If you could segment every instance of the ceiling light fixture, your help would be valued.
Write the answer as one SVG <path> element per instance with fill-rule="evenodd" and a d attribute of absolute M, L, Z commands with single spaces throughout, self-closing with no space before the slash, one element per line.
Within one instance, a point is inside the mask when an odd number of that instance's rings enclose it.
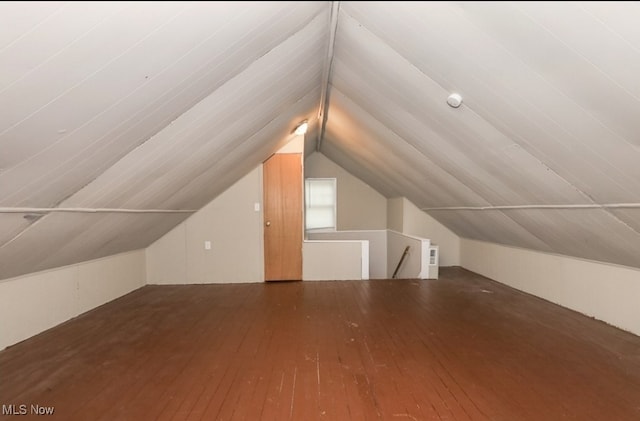
<path fill-rule="evenodd" d="M 307 132 L 308 126 L 308 122 L 309 121 L 305 120 L 299 124 L 296 128 L 294 132 L 297 135 L 303 135 Z"/>
<path fill-rule="evenodd" d="M 460 94 L 456 93 L 452 93 L 447 99 L 447 104 L 453 108 L 459 108 L 462 102 L 462 98 Z"/>

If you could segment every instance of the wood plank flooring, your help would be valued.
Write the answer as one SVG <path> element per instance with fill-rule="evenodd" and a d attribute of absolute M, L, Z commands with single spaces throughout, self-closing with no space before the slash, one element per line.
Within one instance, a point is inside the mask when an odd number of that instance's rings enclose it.
<path fill-rule="evenodd" d="M 51 330 L 0 352 L 0 401 L 1 405 L 55 406 L 54 416 L 45 419 L 82 420 L 486 420 L 498 421 L 587 420 L 640 420 L 640 338 L 460 269 L 443 269 L 438 281 L 400 280 L 173 286 L 148 286 Z M 0 419 L 44 419 L 30 414 L 19 417 L 0 414 Z"/>

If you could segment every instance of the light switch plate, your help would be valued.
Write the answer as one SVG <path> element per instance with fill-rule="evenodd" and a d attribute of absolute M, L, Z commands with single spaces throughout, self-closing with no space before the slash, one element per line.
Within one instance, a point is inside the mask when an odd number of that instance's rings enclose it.
<path fill-rule="evenodd" d="M 205 240 L 204 245 L 205 250 L 211 250 L 211 241 L 206 241 Z"/>
<path fill-rule="evenodd" d="M 255 204 L 254 202 L 254 211 L 259 212 L 260 210 L 260 203 L 256 202 Z"/>

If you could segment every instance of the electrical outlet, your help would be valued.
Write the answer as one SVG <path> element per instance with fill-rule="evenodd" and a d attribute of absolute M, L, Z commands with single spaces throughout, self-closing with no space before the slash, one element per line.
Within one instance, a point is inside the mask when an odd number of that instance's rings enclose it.
<path fill-rule="evenodd" d="M 211 250 L 211 241 L 205 241 L 204 244 L 204 249 L 207 250 Z"/>

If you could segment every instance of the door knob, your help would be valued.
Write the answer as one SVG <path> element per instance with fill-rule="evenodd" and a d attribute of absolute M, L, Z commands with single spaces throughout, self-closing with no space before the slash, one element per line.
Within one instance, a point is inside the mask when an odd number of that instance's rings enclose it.
<path fill-rule="evenodd" d="M 269 221 L 268 222 L 267 220 L 266 225 L 268 228 L 271 224 L 271 222 Z"/>

